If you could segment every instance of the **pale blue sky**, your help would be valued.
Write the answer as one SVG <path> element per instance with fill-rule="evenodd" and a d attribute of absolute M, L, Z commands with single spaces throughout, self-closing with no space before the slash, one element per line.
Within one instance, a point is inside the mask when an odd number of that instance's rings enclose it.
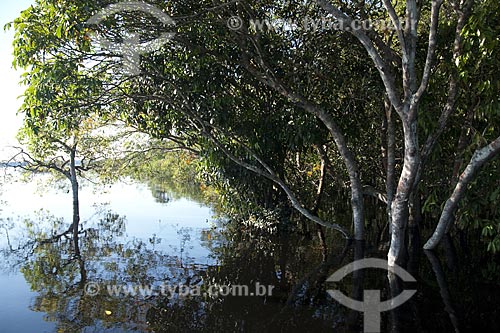
<path fill-rule="evenodd" d="M 20 12 L 34 3 L 34 0 L 5 0 L 0 2 L 0 99 L 0 160 L 5 159 L 9 153 L 6 149 L 6 146 L 16 145 L 15 135 L 21 124 L 21 118 L 15 115 L 22 101 L 19 97 L 23 92 L 23 88 L 18 84 L 21 71 L 16 72 L 12 67 L 13 56 L 12 55 L 13 30 L 4 31 L 3 27 L 8 22 L 12 21 L 19 16 Z"/>

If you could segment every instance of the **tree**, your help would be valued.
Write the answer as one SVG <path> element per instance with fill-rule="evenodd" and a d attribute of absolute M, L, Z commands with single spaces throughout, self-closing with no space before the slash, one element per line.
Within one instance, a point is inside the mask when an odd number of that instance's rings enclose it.
<path fill-rule="evenodd" d="M 401 120 L 404 137 L 404 162 L 395 195 L 391 205 L 391 244 L 388 256 L 389 266 L 401 261 L 404 248 L 404 240 L 412 193 L 416 190 L 429 155 L 446 126 L 450 116 L 455 110 L 458 93 L 457 70 L 453 70 L 447 94 L 448 100 L 442 110 L 438 125 L 434 132 L 429 135 L 421 151 L 418 139 L 418 115 L 423 96 L 427 92 L 434 68 L 441 9 L 443 0 L 431 0 L 431 7 L 427 51 L 420 70 L 417 66 L 418 38 L 418 27 L 422 24 L 421 20 L 424 2 L 413 0 L 407 0 L 404 9 L 404 27 L 399 20 L 398 11 L 389 0 L 384 0 L 383 5 L 394 26 L 398 43 L 397 50 L 386 43 L 379 44 L 379 37 L 373 37 L 361 30 L 351 30 L 353 34 L 365 48 L 374 65 L 380 73 L 389 101 Z M 463 46 L 462 33 L 469 18 L 474 1 L 451 2 L 453 12 L 456 16 L 452 61 L 456 61 L 463 55 Z M 317 0 L 318 4 L 334 17 L 350 26 L 354 18 L 351 14 L 335 6 L 328 0 Z M 484 150 L 488 151 L 484 159 L 479 157 L 486 152 L 478 150 L 478 155 L 471 163 L 473 169 L 481 166 L 483 162 L 498 153 L 498 137 Z M 391 56 L 396 53 L 401 60 L 394 67 Z M 443 215 L 450 215 L 447 208 Z M 450 200 L 459 199 L 459 196 L 455 196 Z M 400 71 L 401 75 L 396 74 Z"/>
<path fill-rule="evenodd" d="M 66 0 L 65 15 L 58 15 L 59 4 L 52 1 L 40 1 L 37 8 L 46 27 L 54 17 L 58 17 L 60 36 L 55 38 L 50 31 L 41 31 L 27 21 L 20 20 L 29 27 L 20 29 L 18 55 L 27 59 L 41 59 L 46 50 L 64 50 L 70 59 L 91 61 L 104 71 L 102 94 L 112 105 L 99 110 L 101 117 L 120 117 L 157 138 L 175 137 L 186 146 L 197 146 L 203 158 L 217 168 L 216 172 L 234 183 L 246 184 L 255 181 L 250 172 L 264 179 L 261 188 L 278 186 L 298 212 L 315 223 L 334 228 L 348 236 L 343 225 L 330 223 L 310 211 L 317 211 L 311 195 L 323 195 L 324 178 L 318 174 L 313 188 L 301 169 L 301 160 L 313 164 L 322 160 L 339 175 L 340 183 L 348 183 L 355 239 L 364 239 L 365 218 L 364 195 L 370 194 L 386 202 L 391 234 L 391 243 L 388 256 L 390 266 L 404 261 L 406 232 L 409 221 L 417 231 L 421 212 L 420 201 L 430 186 L 437 186 L 445 171 L 435 172 L 440 162 L 436 149 L 451 155 L 454 148 L 443 137 L 455 139 L 465 127 L 457 131 L 449 125 L 459 122 L 465 111 L 461 104 L 473 78 L 481 77 L 484 68 L 474 67 L 471 63 L 487 64 L 488 52 L 498 48 L 495 37 L 489 37 L 483 55 L 463 47 L 477 37 L 467 33 L 471 19 L 480 19 L 482 10 L 496 5 L 489 1 L 421 1 L 411 0 L 395 5 L 389 0 L 349 3 L 338 1 L 317 0 L 313 3 L 272 2 L 265 1 L 258 4 L 234 3 L 215 7 L 211 1 L 157 2 L 153 4 L 171 14 L 176 21 L 174 41 L 140 58 L 140 73 L 130 76 L 118 69 L 120 56 L 112 50 L 95 49 L 84 36 L 91 30 L 102 35 L 111 43 L 121 44 L 124 31 L 148 32 L 147 38 L 153 38 L 164 25 L 153 20 L 149 21 L 128 12 L 110 17 L 98 25 L 90 27 L 80 24 L 108 4 L 99 1 L 83 4 Z M 316 29 L 293 29 L 293 23 L 305 16 L 312 20 L 322 20 L 326 13 L 336 19 L 342 27 L 354 27 L 358 20 L 389 20 L 390 28 L 377 26 L 360 29 L 352 28 L 348 33 L 323 27 Z M 459 151 L 493 148 L 484 162 L 496 156 L 497 125 L 490 126 L 480 147 L 459 139 Z M 255 24 L 255 18 L 266 18 L 285 23 L 281 31 L 264 31 Z M 484 122 L 496 108 L 490 104 L 489 109 L 473 108 L 471 112 Z M 226 24 L 227 18 L 236 15 L 244 22 L 241 30 L 230 30 Z M 458 66 L 465 58 L 469 59 L 466 71 Z M 296 186 L 290 180 L 307 183 L 307 188 Z M 481 159 L 474 159 L 473 170 L 479 169 Z M 315 147 L 327 147 L 327 154 L 320 154 Z M 247 169 L 237 176 L 234 165 Z M 43 40 L 48 35 L 48 43 L 39 44 L 30 41 Z M 492 72 L 486 72 L 489 81 L 494 82 Z M 482 87 L 473 87 L 479 98 Z M 458 155 L 453 164 L 460 170 Z M 488 84 L 491 93 L 498 85 Z M 422 135 L 426 138 L 423 144 L 418 143 Z M 382 147 L 382 154 L 375 153 Z"/>
<path fill-rule="evenodd" d="M 105 152 L 110 143 L 110 138 L 98 132 L 109 122 L 97 117 L 97 112 L 105 100 L 99 98 L 103 87 L 97 73 L 84 70 L 82 59 L 69 58 L 62 50 L 47 50 L 32 57 L 30 46 L 47 43 L 50 38 L 33 40 L 27 44 L 21 33 L 29 30 L 25 22 L 36 19 L 40 13 L 30 6 L 13 24 L 17 31 L 15 45 L 15 57 L 14 66 L 31 69 L 23 74 L 22 83 L 27 86 L 24 96 L 24 101 L 19 111 L 24 117 L 24 124 L 19 133 L 19 140 L 26 148 L 19 148 L 19 152 L 11 159 L 17 161 L 18 167 L 31 172 L 52 172 L 69 180 L 73 199 L 73 212 L 71 228 L 66 232 L 73 232 L 75 243 L 75 250 L 78 249 L 78 228 L 80 220 L 79 207 L 79 179 L 84 172 L 102 165 L 103 160 L 107 157 Z M 83 50 L 87 47 L 82 43 L 79 48 Z"/>

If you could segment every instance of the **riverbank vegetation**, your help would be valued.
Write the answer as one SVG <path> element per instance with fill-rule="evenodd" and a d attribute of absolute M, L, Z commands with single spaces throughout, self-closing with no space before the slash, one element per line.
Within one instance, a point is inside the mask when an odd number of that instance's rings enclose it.
<path fill-rule="evenodd" d="M 433 1 L 287 1 L 229 2 L 220 6 L 210 1 L 153 1 L 149 2 L 172 17 L 176 24 L 168 26 L 151 15 L 132 11 L 109 15 L 96 24 L 87 24 L 88 19 L 110 4 L 106 1 L 39 0 L 13 21 L 15 66 L 26 69 L 22 81 L 27 87 L 22 113 L 35 143 L 47 139 L 47 131 L 38 130 L 50 125 L 50 133 L 68 136 L 86 129 L 78 120 L 96 117 L 103 123 L 119 121 L 149 136 L 151 145 L 142 146 L 143 154 L 135 154 L 139 162 L 128 162 L 132 174 L 148 173 L 174 183 L 181 182 L 212 189 L 228 214 L 267 215 L 274 212 L 284 221 L 296 221 L 303 232 L 316 234 L 324 247 L 333 240 L 325 238 L 325 229 L 344 237 L 388 246 L 388 265 L 404 264 L 417 248 L 435 249 L 446 235 L 452 235 L 470 254 L 477 251 L 494 261 L 500 251 L 500 219 L 497 204 L 500 192 L 498 153 L 500 149 L 499 124 L 500 107 L 498 70 L 500 50 L 498 17 L 500 6 L 495 0 Z M 170 41 L 139 57 L 137 71 L 127 72 L 122 65 L 129 58 L 115 49 L 103 47 L 91 37 L 98 35 L 110 45 L 122 45 L 130 34 L 140 35 L 143 44 L 167 30 L 176 33 Z M 325 17 L 349 26 L 355 21 L 387 21 L 390 28 L 378 26 L 344 31 L 318 25 L 314 28 L 294 25 L 305 20 L 324 23 Z M 257 19 L 283 23 L 281 28 L 254 25 Z M 237 29 L 227 23 L 230 18 L 243 24 Z"/>

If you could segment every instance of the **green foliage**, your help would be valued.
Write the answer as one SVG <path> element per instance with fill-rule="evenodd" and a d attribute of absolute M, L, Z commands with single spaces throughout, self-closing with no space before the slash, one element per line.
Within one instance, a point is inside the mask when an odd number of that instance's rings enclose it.
<path fill-rule="evenodd" d="M 148 184 L 155 198 L 160 202 L 166 202 L 171 199 L 184 198 L 188 198 L 194 201 L 202 203 L 209 203 L 213 199 L 213 190 L 204 184 L 197 169 L 199 161 L 192 152 L 182 151 L 177 151 L 164 153 L 163 150 L 169 150 L 169 144 L 156 143 L 150 142 L 154 147 L 139 154 L 136 158 L 130 159 L 126 166 L 122 171 L 123 175 Z"/>
<path fill-rule="evenodd" d="M 155 51 L 140 56 L 140 75 L 127 76 L 113 51 L 100 48 L 87 36 L 89 32 L 98 33 L 112 43 L 121 44 L 127 31 L 141 33 L 143 41 L 153 38 L 166 28 L 156 20 L 132 13 L 113 15 L 94 27 L 83 24 L 89 17 L 108 5 L 108 1 L 39 0 L 14 22 L 16 66 L 28 68 L 23 80 L 28 86 L 22 112 L 26 118 L 24 137 L 33 142 L 32 149 L 48 155 L 56 152 L 41 137 L 65 137 L 83 134 L 90 127 L 87 122 L 120 119 L 168 147 L 179 146 L 196 151 L 195 167 L 185 162 L 191 155 L 183 152 L 167 156 L 141 155 L 145 165 L 135 164 L 135 176 L 144 173 L 169 187 L 179 181 L 207 186 L 218 195 L 222 206 L 229 214 L 251 216 L 254 211 L 289 211 L 285 194 L 269 180 L 241 167 L 242 164 L 261 167 L 265 164 L 287 183 L 305 207 L 311 208 L 315 205 L 320 177 L 318 147 L 325 148 L 329 171 L 318 211 L 324 218 L 332 220 L 344 207 L 349 186 L 344 164 L 332 137 L 319 116 L 304 111 L 303 99 L 323 109 L 338 125 L 359 165 L 361 181 L 383 191 L 386 184 L 385 157 L 379 153 L 386 143 L 384 88 L 376 70 L 362 45 L 350 34 L 332 29 L 257 29 L 249 27 L 250 20 L 266 18 L 278 22 L 322 21 L 326 15 L 319 7 L 296 1 L 260 1 L 256 3 L 231 3 L 213 8 L 213 1 L 150 1 L 176 20 L 174 40 Z M 457 78 L 458 94 L 456 108 L 427 163 L 420 190 L 425 219 L 435 221 L 460 172 L 474 150 L 498 135 L 500 102 L 497 70 L 499 62 L 498 3 L 493 0 L 475 2 L 462 34 L 462 55 L 455 60 L 452 48 L 458 12 L 446 1 L 440 19 L 435 63 L 427 91 L 421 102 L 418 120 L 418 135 L 424 139 L 438 128 L 439 115 L 448 101 L 450 77 Z M 480 198 L 489 196 L 497 178 L 497 161 L 478 183 L 482 195 L 468 194 L 457 218 L 461 227 L 474 229 L 495 226 L 498 213 L 491 203 Z M 388 20 L 380 1 L 350 3 L 331 1 L 357 19 Z M 426 3 L 422 6 L 416 69 L 420 73 L 425 63 L 431 6 Z M 403 142 L 400 123 L 396 121 L 396 173 L 402 169 Z M 400 48 L 392 32 L 376 28 L 380 43 L 387 43 L 397 54 Z M 227 28 L 227 19 L 237 14 L 246 24 L 240 32 Z M 405 14 L 404 1 L 394 5 L 397 15 Z M 495 236 L 487 229 L 487 244 L 495 244 Z M 401 60 L 396 56 L 389 61 L 397 63 Z"/>

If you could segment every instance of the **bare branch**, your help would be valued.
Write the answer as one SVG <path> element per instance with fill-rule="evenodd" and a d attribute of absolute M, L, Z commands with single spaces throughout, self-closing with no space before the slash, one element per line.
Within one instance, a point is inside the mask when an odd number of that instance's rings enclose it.
<path fill-rule="evenodd" d="M 18 164 L 14 165 L 14 168 L 18 168 L 27 171 L 36 172 L 40 172 L 44 170 L 42 169 L 49 170 L 54 170 L 60 173 L 66 177 L 70 179 L 71 176 L 69 172 L 62 167 L 58 165 L 53 161 L 59 157 L 56 157 L 49 161 L 43 161 L 35 158 L 21 148 L 19 147 L 13 147 L 19 150 L 19 151 L 15 156 L 10 159 L 8 163 L 10 163 L 18 157 L 22 157 L 22 161 Z"/>
<path fill-rule="evenodd" d="M 351 33 L 359 40 L 366 50 L 379 72 L 387 93 L 392 105 L 398 110 L 400 110 L 401 102 L 398 95 L 395 83 L 395 79 L 393 75 L 391 75 L 389 66 L 381 56 L 375 47 L 372 41 L 365 32 L 360 29 L 351 29 Z M 351 26 L 353 19 L 334 6 L 327 0 L 317 0 L 317 3 L 326 11 L 331 14 L 345 26 Z"/>
<path fill-rule="evenodd" d="M 442 111 L 438 120 L 438 125 L 434 132 L 430 133 L 425 142 L 421 150 L 421 154 L 420 165 L 414 181 L 414 186 L 417 186 L 420 181 L 426 163 L 434 147 L 447 125 L 449 118 L 456 110 L 456 103 L 459 95 L 458 74 L 456 70 L 453 71 L 451 75 L 449 84 L 447 101 Z M 462 55 L 462 31 L 470 15 L 473 2 L 473 0 L 469 0 L 465 5 L 463 11 L 458 11 L 459 17 L 455 31 L 453 58 L 453 63 Z"/>
<path fill-rule="evenodd" d="M 428 47 L 424 69 L 423 71 L 421 83 L 415 95 L 415 100 L 417 103 L 427 88 L 429 81 L 432 67 L 435 55 L 436 48 L 437 42 L 437 34 L 439 19 L 439 13 L 443 0 L 432 0 L 431 16 L 431 20 L 428 41 Z"/>
<path fill-rule="evenodd" d="M 395 9 L 390 0 L 384 0 L 383 2 L 386 9 L 388 13 L 395 30 L 404 56 L 408 56 L 406 54 L 406 45 L 405 38 L 403 32 L 401 28 L 401 23 L 399 18 L 395 10 Z"/>

